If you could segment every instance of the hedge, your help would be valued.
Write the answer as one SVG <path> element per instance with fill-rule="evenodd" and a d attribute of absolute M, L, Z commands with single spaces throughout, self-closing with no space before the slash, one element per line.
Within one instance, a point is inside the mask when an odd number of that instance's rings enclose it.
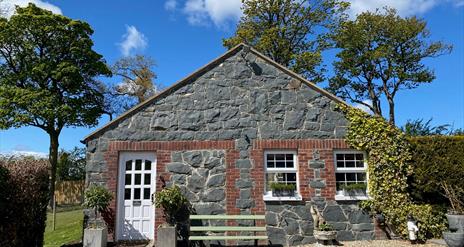
<path fill-rule="evenodd" d="M 46 212 L 49 196 L 49 165 L 48 161 L 42 160 L 17 160 L 15 161 L 0 161 L 0 246 L 43 246 L 43 242 L 46 219 Z"/>
<path fill-rule="evenodd" d="M 409 181 L 411 194 L 415 200 L 435 204 L 445 204 L 449 206 L 448 199 L 443 196 L 444 192 L 441 184 L 445 182 L 458 188 L 464 188 L 464 136 L 425 136 L 423 137 L 413 137 L 409 138 L 410 146 L 412 157 L 411 164 L 414 171 Z"/>

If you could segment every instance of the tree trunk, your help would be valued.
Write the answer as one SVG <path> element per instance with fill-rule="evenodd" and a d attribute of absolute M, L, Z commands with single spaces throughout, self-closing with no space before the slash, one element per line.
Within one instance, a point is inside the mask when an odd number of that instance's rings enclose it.
<path fill-rule="evenodd" d="M 391 125 L 395 125 L 395 122 L 394 103 L 393 99 L 388 99 L 389 105 L 389 122 Z"/>
<path fill-rule="evenodd" d="M 55 188 L 56 174 L 58 159 L 58 154 L 59 142 L 58 137 L 59 139 L 59 134 L 55 133 L 49 133 L 50 140 L 49 153 L 49 161 L 51 165 L 51 169 L 50 190 L 50 205 L 53 205 L 54 199 L 54 192 Z"/>

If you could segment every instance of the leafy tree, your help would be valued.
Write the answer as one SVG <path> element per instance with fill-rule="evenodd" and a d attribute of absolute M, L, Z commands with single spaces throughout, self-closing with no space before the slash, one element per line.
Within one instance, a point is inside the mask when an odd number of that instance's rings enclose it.
<path fill-rule="evenodd" d="M 49 151 L 49 158 L 51 165 L 51 180 L 50 189 L 52 198 L 58 160 L 59 136 L 64 127 L 79 126 L 95 126 L 103 110 L 104 100 L 100 85 L 94 78 L 101 75 L 110 76 L 111 72 L 103 61 L 102 56 L 92 50 L 93 43 L 90 37 L 93 32 L 91 28 L 87 23 L 62 16 L 29 4 L 26 8 L 16 7 L 16 13 L 8 20 L 4 18 L 0 18 L 0 128 L 4 129 L 13 127 L 32 126 L 42 129 L 49 135 L 50 142 Z"/>
<path fill-rule="evenodd" d="M 420 136 L 441 135 L 445 135 L 449 133 L 450 133 L 450 125 L 446 124 L 434 126 L 431 125 L 432 118 L 428 119 L 430 120 L 425 121 L 422 119 L 411 120 L 407 120 L 407 121 L 405 125 L 401 127 L 401 130 L 406 134 L 410 136 Z"/>
<path fill-rule="evenodd" d="M 86 162 L 85 157 L 85 149 L 83 148 L 75 147 L 70 151 L 61 150 L 59 153 L 59 157 L 57 167 L 57 180 L 81 180 L 85 178 L 85 166 Z"/>
<path fill-rule="evenodd" d="M 399 90 L 415 88 L 424 83 L 431 83 L 435 77 L 433 71 L 423 64 L 424 59 L 438 56 L 450 52 L 452 47 L 441 42 L 429 42 L 430 33 L 426 26 L 426 22 L 415 17 L 403 18 L 398 15 L 394 9 L 385 8 L 385 12 L 366 12 L 361 14 L 354 20 L 345 21 L 333 35 L 337 47 L 341 49 L 337 56 L 339 60 L 333 63 L 336 75 L 329 81 L 329 89 L 342 98 L 368 107 L 375 115 L 382 116 L 381 101 L 382 95 L 386 98 L 389 108 L 389 124 L 395 124 L 395 97 Z M 372 103 L 367 103 L 366 99 Z"/>
<path fill-rule="evenodd" d="M 136 56 L 124 57 L 117 61 L 112 67 L 113 74 L 120 77 L 121 81 L 109 87 L 106 93 L 106 112 L 111 118 L 115 115 L 118 115 L 131 108 L 135 105 L 145 100 L 152 95 L 158 92 L 161 86 L 154 83 L 153 79 L 156 79 L 156 75 L 153 71 L 152 68 L 155 64 L 154 60 L 149 57 L 141 55 L 134 55 Z"/>
<path fill-rule="evenodd" d="M 343 13 L 349 4 L 335 0 L 243 0 L 243 16 L 239 22 L 234 36 L 223 40 L 223 45 L 230 48 L 240 43 L 245 43 L 250 45 L 279 63 L 306 77 L 314 82 L 319 82 L 323 80 L 323 69 L 320 67 L 322 60 L 321 52 L 329 47 L 327 30 L 335 27 L 341 19 L 347 18 Z"/>

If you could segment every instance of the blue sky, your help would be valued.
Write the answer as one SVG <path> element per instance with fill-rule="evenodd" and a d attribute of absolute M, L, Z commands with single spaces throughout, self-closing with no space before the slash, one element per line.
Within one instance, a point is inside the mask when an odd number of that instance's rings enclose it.
<path fill-rule="evenodd" d="M 241 14 L 240 7 L 241 0 L 131 0 L 94 1 L 82 0 L 48 1 L 6 0 L 7 7 L 13 4 L 23 5 L 29 2 L 34 2 L 40 6 L 75 19 L 79 19 L 88 22 L 94 29 L 93 39 L 95 44 L 94 49 L 105 57 L 106 61 L 110 64 L 125 54 L 141 53 L 153 57 L 157 63 L 155 70 L 158 76 L 157 82 L 167 86 L 181 79 L 224 52 L 221 39 L 230 36 L 234 30 L 235 24 Z M 402 125 L 407 119 L 428 118 L 433 117 L 433 124 L 453 124 L 455 128 L 464 128 L 464 0 L 352 0 L 351 15 L 367 10 L 373 10 L 386 4 L 398 9 L 402 16 L 417 15 L 427 21 L 433 40 L 440 40 L 454 45 L 453 53 L 438 58 L 426 60 L 426 64 L 435 70 L 437 79 L 432 83 L 413 90 L 399 92 L 396 101 L 397 124 Z M 48 136 L 40 129 L 29 127 L 16 129 L 2 130 L 0 134 L 0 153 L 16 151 L 25 151 L 47 153 L 49 144 Z M 60 139 L 60 147 L 66 149 L 82 145 L 79 141 L 96 128 L 69 128 L 63 130 Z M 334 53 L 328 52 L 325 57 L 325 63 L 330 65 Z M 100 125 L 109 121 L 104 116 L 100 121 Z"/>

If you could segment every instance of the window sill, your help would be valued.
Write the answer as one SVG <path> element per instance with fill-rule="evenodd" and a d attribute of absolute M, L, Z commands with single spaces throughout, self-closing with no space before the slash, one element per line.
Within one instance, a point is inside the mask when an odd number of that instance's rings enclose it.
<path fill-rule="evenodd" d="M 355 196 L 339 195 L 335 195 L 335 200 L 338 201 L 357 201 L 368 200 L 370 199 L 369 196 Z"/>
<path fill-rule="evenodd" d="M 263 198 L 264 201 L 302 201 L 302 197 L 299 195 L 298 195 L 291 197 L 274 197 L 270 195 L 264 195 Z"/>

